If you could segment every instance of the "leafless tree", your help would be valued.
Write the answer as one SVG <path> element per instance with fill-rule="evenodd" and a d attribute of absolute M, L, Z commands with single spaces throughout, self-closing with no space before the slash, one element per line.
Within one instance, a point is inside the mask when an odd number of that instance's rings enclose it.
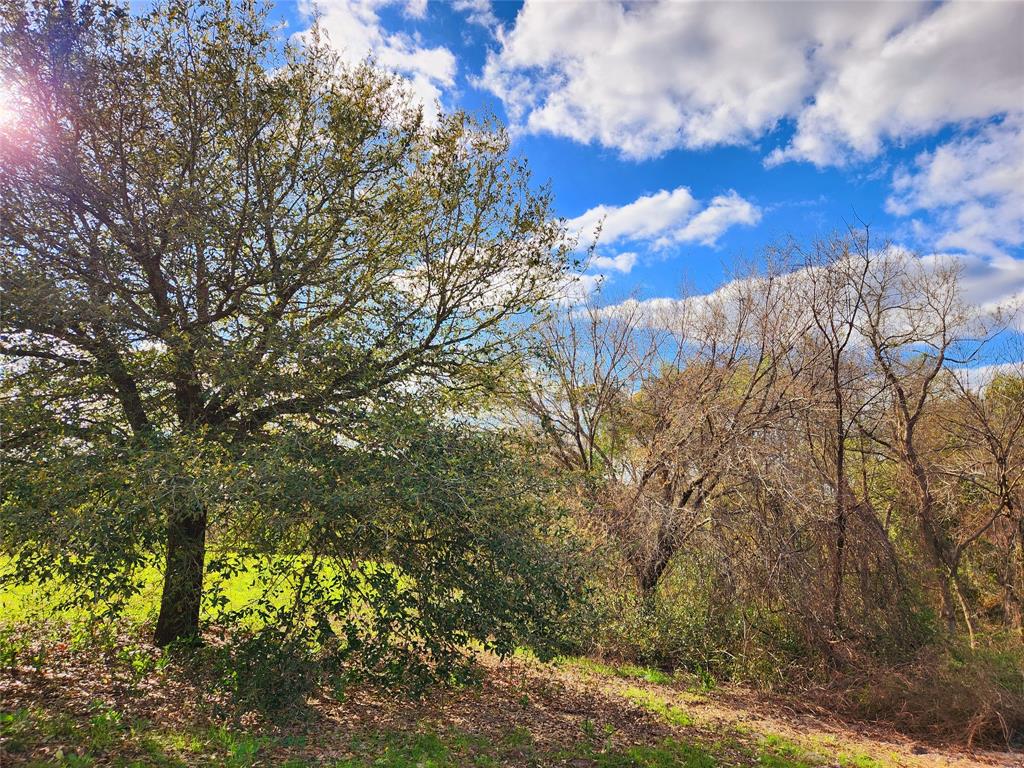
<path fill-rule="evenodd" d="M 952 262 L 925 262 L 891 247 L 885 247 L 877 255 L 860 288 L 863 309 L 857 327 L 868 346 L 881 391 L 879 399 L 886 407 L 872 409 L 861 421 L 874 443 L 902 469 L 909 483 L 926 556 L 934 573 L 941 600 L 941 616 L 951 634 L 955 629 L 960 584 L 957 572 L 960 560 L 960 550 L 950 535 L 948 522 L 943 519 L 934 488 L 933 473 L 921 428 L 927 411 L 942 383 L 944 369 L 951 363 L 966 364 L 976 359 L 982 345 L 972 332 L 974 317 L 960 296 L 958 267 Z"/>

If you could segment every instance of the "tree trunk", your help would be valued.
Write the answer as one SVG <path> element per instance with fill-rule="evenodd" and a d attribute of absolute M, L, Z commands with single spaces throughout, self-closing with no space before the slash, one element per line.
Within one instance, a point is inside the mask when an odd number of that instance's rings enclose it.
<path fill-rule="evenodd" d="M 940 616 L 950 636 L 955 636 L 957 607 L 951 582 L 955 577 L 956 562 L 950 554 L 951 548 L 936 519 L 934 512 L 935 502 L 931 492 L 927 473 L 917 453 L 913 440 L 913 434 L 911 428 L 905 428 L 901 447 L 903 455 L 902 459 L 914 483 L 917 497 L 919 523 L 924 541 L 934 569 L 941 600 Z"/>
<path fill-rule="evenodd" d="M 203 578 L 207 521 L 207 512 L 202 504 L 197 503 L 183 510 L 177 509 L 171 511 L 168 522 L 166 563 L 160 611 L 154 637 L 155 644 L 162 647 L 176 641 L 196 642 L 199 638 L 199 617 L 203 588 Z"/>
<path fill-rule="evenodd" d="M 843 441 L 845 437 L 842 422 L 837 421 L 836 476 L 835 520 L 836 530 L 834 576 L 833 585 L 833 603 L 832 607 L 833 617 L 833 627 L 837 632 L 842 628 L 842 594 L 844 579 L 845 550 L 847 527 L 847 483 L 845 475 L 845 448 Z"/>
<path fill-rule="evenodd" d="M 935 572 L 941 599 L 940 617 L 945 625 L 947 633 L 952 637 L 956 632 L 956 619 L 957 607 L 951 582 L 955 577 L 955 573 L 944 556 L 945 552 L 940 536 L 937 532 L 930 516 L 922 517 L 921 524 L 924 537 L 929 549 Z"/>
<path fill-rule="evenodd" d="M 1020 577 L 1023 571 L 1021 564 L 1024 560 L 1024 521 L 1020 521 L 1010 535 L 1006 553 L 1007 557 L 1004 570 L 999 575 L 999 580 L 1003 589 L 1003 609 L 1006 626 L 1024 638 L 1024 602 L 1021 595 L 1021 586 L 1024 581 Z"/>
<path fill-rule="evenodd" d="M 636 564 L 637 579 L 643 601 L 647 606 L 653 606 L 656 592 L 660 580 L 676 551 L 675 531 L 669 529 L 663 524 L 658 531 L 653 551 L 649 553 L 643 561 Z"/>

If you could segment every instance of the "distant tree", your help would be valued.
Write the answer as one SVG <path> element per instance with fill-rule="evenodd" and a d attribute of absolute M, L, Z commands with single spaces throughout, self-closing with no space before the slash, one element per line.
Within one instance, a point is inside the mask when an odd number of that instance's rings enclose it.
<path fill-rule="evenodd" d="M 458 113 L 426 120 L 396 81 L 367 66 L 342 68 L 315 28 L 300 43 L 282 42 L 255 4 L 172 0 L 139 17 L 107 2 L 4 3 L 0 23 L 0 78 L 13 94 L 17 115 L 0 128 L 0 391 L 3 405 L 3 545 L 23 578 L 60 573 L 98 597 L 126 596 L 135 570 L 163 553 L 163 590 L 154 640 L 161 645 L 198 636 L 209 530 L 237 532 L 272 548 L 303 549 L 313 530 L 332 540 L 331 556 L 397 557 L 400 550 L 370 544 L 369 523 L 342 528 L 303 500 L 312 479 L 342 482 L 333 453 L 372 443 L 382 471 L 395 460 L 370 432 L 398 414 L 441 414 L 491 385 L 518 353 L 521 332 L 558 288 L 566 263 L 563 233 L 544 190 L 536 192 L 501 128 Z M 495 586 L 464 575 L 455 591 Z M 490 632 L 485 618 L 463 617 L 479 636 Z M 352 516 L 354 509 L 319 493 L 319 501 Z M 415 507 L 418 497 L 394 492 L 406 504 Z M 288 526 L 274 508 L 293 510 Z"/>
<path fill-rule="evenodd" d="M 611 535 L 632 571 L 644 601 L 651 602 L 661 579 L 675 556 L 698 530 L 712 523 L 714 502 L 731 489 L 731 481 L 740 456 L 796 399 L 790 354 L 809 323 L 796 309 L 781 274 L 743 274 L 725 290 L 710 296 L 685 298 L 655 312 L 631 300 L 608 308 L 594 304 L 572 310 L 542 329 L 538 368 L 527 386 L 519 392 L 518 405 L 538 429 L 559 466 L 580 473 L 589 514 Z"/>

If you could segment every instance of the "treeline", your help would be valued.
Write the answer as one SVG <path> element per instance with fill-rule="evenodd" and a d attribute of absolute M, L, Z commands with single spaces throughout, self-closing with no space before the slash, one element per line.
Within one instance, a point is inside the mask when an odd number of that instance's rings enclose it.
<path fill-rule="evenodd" d="M 574 478 L 571 493 L 578 520 L 597 550 L 612 553 L 599 591 L 606 618 L 593 639 L 595 650 L 668 666 L 781 683 L 906 664 L 928 649 L 951 645 L 1020 647 L 1024 592 L 1024 351 L 1012 311 L 967 305 L 955 261 L 925 260 L 887 244 L 872 243 L 866 229 L 814 243 L 770 249 L 763 268 L 739 275 L 712 295 L 650 302 L 591 303 L 568 309 L 541 329 L 535 366 L 509 397 L 520 422 L 543 445 L 548 465 Z M 1021 696 L 1020 656 L 1001 660 L 1003 680 Z"/>

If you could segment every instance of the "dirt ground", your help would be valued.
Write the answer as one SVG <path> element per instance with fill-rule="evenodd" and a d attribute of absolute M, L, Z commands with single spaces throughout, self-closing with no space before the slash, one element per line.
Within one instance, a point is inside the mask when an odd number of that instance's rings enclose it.
<path fill-rule="evenodd" d="M 482 743 L 506 745 L 491 765 L 514 766 L 568 765 L 577 768 L 604 764 L 587 757 L 568 757 L 585 733 L 602 734 L 604 751 L 626 751 L 639 745 L 655 745 L 671 739 L 713 747 L 715 764 L 725 766 L 782 765 L 939 767 L 1024 766 L 1024 754 L 921 744 L 875 725 L 846 722 L 825 713 L 807 714 L 782 698 L 771 698 L 733 687 L 703 693 L 679 681 L 656 683 L 638 677 L 597 671 L 582 663 L 543 664 L 527 657 L 504 660 L 485 656 L 481 684 L 454 690 L 434 690 L 424 701 L 412 702 L 367 688 L 346 691 L 342 702 L 325 694 L 311 698 L 301 718 L 287 726 L 254 718 L 230 721 L 233 729 L 270 735 L 254 765 L 332 765 L 361 755 L 353 745 L 359 733 L 458 733 Z M 0 670 L 0 710 L 9 721 L 18 712 L 44 713 L 47 722 L 94 723 L 97 711 L 117 711 L 119 723 L 140 722 L 155 724 L 164 732 L 188 732 L 226 722 L 224 704 L 204 686 L 123 658 L 111 659 L 59 646 L 41 663 L 13 665 Z M 65 765 L 61 757 L 73 749 L 74 726 L 29 733 L 15 752 L 10 733 L 0 745 L 0 766 Z M 125 737 L 122 757 L 138 762 L 116 762 L 117 743 L 87 765 L 147 765 L 139 746 Z M 785 746 L 783 754 L 802 754 L 804 762 L 767 763 L 755 747 L 766 743 Z M 164 765 L 214 765 L 200 755 Z M 522 748 L 508 735 L 522 734 Z M 472 765 L 455 759 L 446 765 Z"/>

